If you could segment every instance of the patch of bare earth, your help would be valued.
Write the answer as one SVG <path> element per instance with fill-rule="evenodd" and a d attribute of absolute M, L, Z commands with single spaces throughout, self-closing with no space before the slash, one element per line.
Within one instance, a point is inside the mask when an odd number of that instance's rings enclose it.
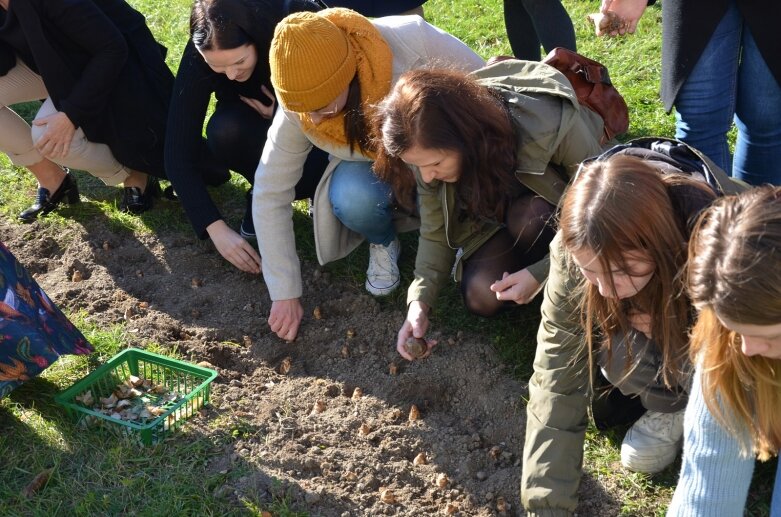
<path fill-rule="evenodd" d="M 235 427 L 237 438 L 208 460 L 214 472 L 242 471 L 217 490 L 220 496 L 233 499 L 252 493 L 267 501 L 286 493 L 295 509 L 319 516 L 420 515 L 522 515 L 518 492 L 525 421 L 525 386 L 510 377 L 484 336 L 455 333 L 438 335 L 440 344 L 431 357 L 414 363 L 405 362 L 395 351 L 395 334 L 404 317 L 399 310 L 383 309 L 371 296 L 354 286 L 330 279 L 328 272 L 312 264 L 303 264 L 305 317 L 297 341 L 289 345 L 271 334 L 265 322 L 270 304 L 262 278 L 246 275 L 229 266 L 210 246 L 185 233 L 137 236 L 113 233 L 98 223 L 57 231 L 36 224 L 21 226 L 1 221 L 0 237 L 56 302 L 67 311 L 87 310 L 92 320 L 107 325 L 124 322 L 135 346 L 153 341 L 177 351 L 194 362 L 206 361 L 219 370 L 210 408 L 189 423 L 203 433 L 215 433 L 215 421 Z M 619 507 L 595 479 L 584 479 L 579 515 L 615 515 Z"/>

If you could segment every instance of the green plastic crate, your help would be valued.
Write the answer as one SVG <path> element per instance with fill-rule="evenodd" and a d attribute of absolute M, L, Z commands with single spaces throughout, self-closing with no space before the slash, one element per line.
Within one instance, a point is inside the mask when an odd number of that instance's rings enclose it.
<path fill-rule="evenodd" d="M 89 422 L 88 427 L 97 426 L 118 431 L 130 435 L 137 435 L 141 442 L 146 445 L 154 444 L 161 440 L 165 434 L 180 427 L 183 421 L 209 402 L 210 383 L 219 375 L 216 371 L 189 363 L 139 349 L 129 348 L 119 353 L 103 365 L 55 397 L 56 402 L 65 407 L 70 415 L 74 417 L 80 422 Z M 121 420 L 87 407 L 76 401 L 76 397 L 90 389 L 96 402 L 101 397 L 109 397 L 118 385 L 128 380 L 131 375 L 147 379 L 156 385 L 162 385 L 168 390 L 182 396 L 178 400 L 160 404 L 164 412 L 145 423 Z"/>

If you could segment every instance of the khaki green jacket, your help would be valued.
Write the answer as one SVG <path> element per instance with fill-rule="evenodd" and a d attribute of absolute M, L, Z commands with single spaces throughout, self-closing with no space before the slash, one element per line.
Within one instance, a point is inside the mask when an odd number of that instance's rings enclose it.
<path fill-rule="evenodd" d="M 521 486 L 521 500 L 529 516 L 561 517 L 573 515 L 578 503 L 577 493 L 580 482 L 588 407 L 591 400 L 588 358 L 580 318 L 579 299 L 575 294 L 582 275 L 577 270 L 569 269 L 559 231 L 550 246 L 550 270 L 544 293 L 533 373 L 530 380 Z M 708 164 L 715 180 L 710 183 L 724 194 L 732 194 L 745 190 L 745 185 L 729 177 L 700 153 L 700 158 Z"/>
<path fill-rule="evenodd" d="M 581 161 L 600 152 L 600 140 L 603 130 L 602 120 L 596 113 L 580 106 L 568 80 L 557 70 L 543 63 L 511 60 L 485 67 L 473 73 L 480 83 L 499 92 L 509 108 L 518 138 L 517 147 L 518 156 L 515 174 L 517 180 L 552 204 L 557 204 L 570 178 Z M 413 281 L 408 291 L 407 303 L 419 300 L 433 307 L 439 291 L 451 272 L 457 249 L 462 248 L 464 252 L 456 267 L 456 279 L 460 279 L 461 260 L 466 259 L 502 226 L 497 222 L 462 217 L 455 203 L 455 184 L 435 181 L 427 185 L 415 169 L 421 221 L 420 236 Z M 548 264 L 547 259 L 527 268 L 536 279 L 541 282 L 547 277 Z M 551 164 L 555 164 L 567 174 L 561 175 Z"/>

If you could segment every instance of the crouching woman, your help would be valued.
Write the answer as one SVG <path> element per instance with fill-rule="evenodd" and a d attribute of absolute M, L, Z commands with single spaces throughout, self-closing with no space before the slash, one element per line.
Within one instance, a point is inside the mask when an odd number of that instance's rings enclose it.
<path fill-rule="evenodd" d="M 777 455 L 781 444 L 781 309 L 781 187 L 762 187 L 720 200 L 704 214 L 697 227 L 690 245 L 688 272 L 689 295 L 699 313 L 692 337 L 691 352 L 697 367 L 684 422 L 684 449 L 681 476 L 667 515 L 679 517 L 707 515 L 742 516 L 752 475 L 755 457 L 763 461 Z M 770 515 L 781 516 L 781 477 L 777 472 Z"/>

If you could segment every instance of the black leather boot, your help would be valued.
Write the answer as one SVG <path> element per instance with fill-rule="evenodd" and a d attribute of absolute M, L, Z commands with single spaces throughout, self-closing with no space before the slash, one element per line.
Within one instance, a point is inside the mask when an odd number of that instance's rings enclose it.
<path fill-rule="evenodd" d="M 38 187 L 35 203 L 19 214 L 18 218 L 24 222 L 32 222 L 40 215 L 44 215 L 55 209 L 57 205 L 64 201 L 68 204 L 74 204 L 80 201 L 77 183 L 66 167 L 64 179 L 56 191 L 52 195 L 47 188 Z"/>
<path fill-rule="evenodd" d="M 256 239 L 252 210 L 253 189 L 250 187 L 246 194 L 246 206 L 244 215 L 241 223 L 239 232 L 242 237 L 246 239 Z"/>
<path fill-rule="evenodd" d="M 158 179 L 152 176 L 148 176 L 147 184 L 143 193 L 139 187 L 125 187 L 123 190 L 123 196 L 119 207 L 120 211 L 138 215 L 152 208 L 155 197 L 160 197 L 161 191 Z"/>

